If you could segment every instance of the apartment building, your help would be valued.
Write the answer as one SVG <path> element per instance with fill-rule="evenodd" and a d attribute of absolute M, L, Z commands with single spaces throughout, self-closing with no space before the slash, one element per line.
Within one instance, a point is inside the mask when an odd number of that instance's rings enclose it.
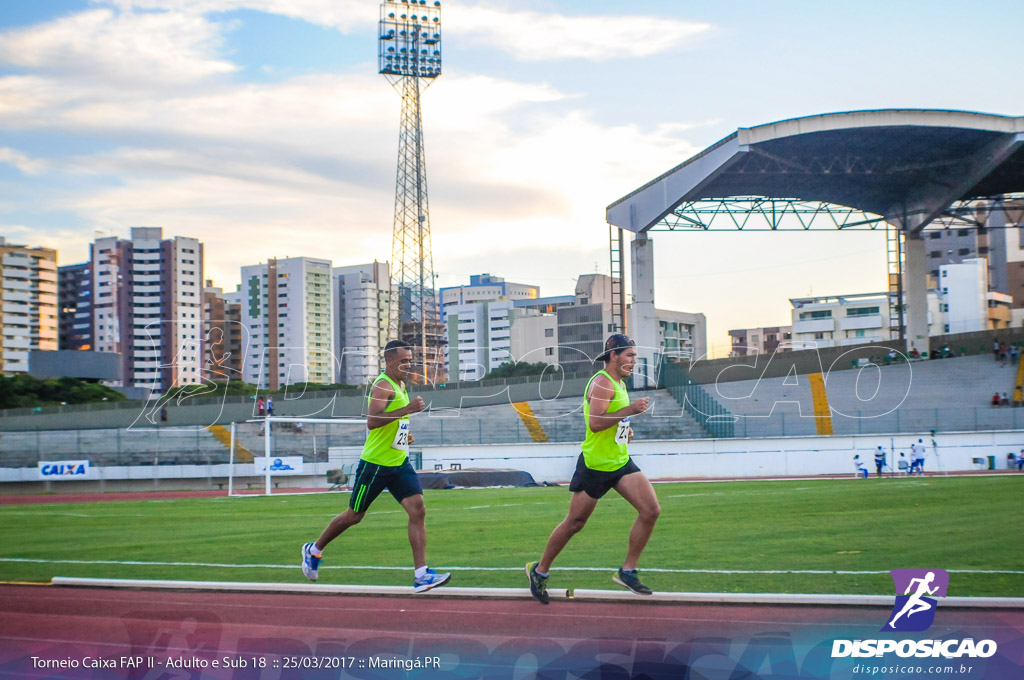
<path fill-rule="evenodd" d="M 248 333 L 242 323 L 241 314 L 241 305 L 236 296 L 224 293 L 222 288 L 214 286 L 212 280 L 207 280 L 203 290 L 202 304 L 203 314 L 203 364 L 209 374 L 209 379 L 220 382 L 235 380 L 242 380 L 242 365 L 248 343 Z"/>
<path fill-rule="evenodd" d="M 366 385 L 377 377 L 382 369 L 382 352 L 388 341 L 389 308 L 391 303 L 389 271 L 388 263 L 375 262 L 371 263 L 332 268 L 332 285 L 334 293 L 334 330 L 336 341 L 337 371 L 336 382 L 354 385 Z"/>
<path fill-rule="evenodd" d="M 203 281 L 203 247 L 198 239 L 178 236 L 164 240 L 162 227 L 132 227 L 129 241 L 110 236 L 98 239 L 91 245 L 90 260 L 92 300 L 92 325 L 95 351 L 121 354 L 123 385 L 159 392 L 176 386 L 203 383 L 202 285 Z"/>
<path fill-rule="evenodd" d="M 91 268 L 89 262 L 58 267 L 58 318 L 59 332 L 58 345 L 61 350 L 87 351 L 93 348 L 92 310 Z"/>
<path fill-rule="evenodd" d="M 34 350 L 58 350 L 58 278 L 57 253 L 53 249 L 12 244 L 0 236 L 0 295 L 3 301 L 3 312 L 0 316 L 0 373 L 7 375 L 29 372 L 29 353 Z"/>
<path fill-rule="evenodd" d="M 250 350 L 244 359 L 242 372 L 244 381 L 274 390 L 286 385 L 303 382 L 326 384 L 332 383 L 335 377 L 333 312 L 332 265 L 330 260 L 304 257 L 272 259 L 265 263 L 241 267 L 241 319 L 251 336 Z"/>
<path fill-rule="evenodd" d="M 778 326 L 729 330 L 731 348 L 729 357 L 771 354 L 777 350 L 784 351 L 790 349 L 789 342 L 792 338 L 792 326 Z"/>

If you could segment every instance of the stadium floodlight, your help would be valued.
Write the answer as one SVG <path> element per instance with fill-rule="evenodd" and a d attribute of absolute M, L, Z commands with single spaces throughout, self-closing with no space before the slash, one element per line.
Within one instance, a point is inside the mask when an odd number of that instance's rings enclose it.
<path fill-rule="evenodd" d="M 430 231 L 425 149 L 422 123 L 421 94 L 442 72 L 440 1 L 428 5 L 428 0 L 385 0 L 380 7 L 379 38 L 379 71 L 403 98 L 399 137 L 391 266 L 391 306 L 388 325 L 390 338 L 406 340 L 414 349 L 414 362 L 422 363 L 424 384 L 432 372 L 434 382 L 443 380 L 443 348 L 445 337 L 435 293 Z"/>
<path fill-rule="evenodd" d="M 386 0 L 381 4 L 379 28 L 379 73 L 390 78 L 411 77 L 433 79 L 441 75 L 441 42 L 440 1 L 429 5 L 425 2 L 402 2 L 395 0 Z"/>

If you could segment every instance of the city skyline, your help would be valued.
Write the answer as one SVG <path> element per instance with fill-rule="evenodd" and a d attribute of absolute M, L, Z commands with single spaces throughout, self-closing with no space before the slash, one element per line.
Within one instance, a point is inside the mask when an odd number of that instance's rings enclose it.
<path fill-rule="evenodd" d="M 1020 66 L 1016 34 L 1024 9 L 1010 2 L 985 2 L 968 10 L 959 3 L 869 3 L 827 9 L 815 3 L 738 3 L 719 8 L 650 1 L 637 8 L 599 0 L 586 4 L 535 0 L 515 4 L 444 2 L 446 74 L 423 95 L 437 286 L 458 285 L 483 272 L 538 285 L 545 295 L 571 294 L 579 274 L 609 271 L 604 206 L 739 128 L 830 111 L 881 108 L 949 108 L 1016 116 L 1024 112 L 1024 96 L 1009 86 Z M 61 266 L 87 261 L 89 244 L 102 235 L 126 238 L 132 226 L 162 226 L 165 234 L 195 237 L 207 244 L 206 277 L 229 291 L 240 282 L 240 267 L 276 257 L 325 257 L 341 265 L 389 259 L 399 104 L 376 70 L 377 2 L 234 0 L 59 0 L 46 3 L 15 3 L 0 17 L 0 233 L 13 242 L 56 248 Z M 725 357 L 730 328 L 786 325 L 791 297 L 885 291 L 885 240 L 882 232 L 847 234 L 654 234 L 657 307 L 707 315 L 709 345 Z M 951 46 L 953 35 L 974 37 Z"/>

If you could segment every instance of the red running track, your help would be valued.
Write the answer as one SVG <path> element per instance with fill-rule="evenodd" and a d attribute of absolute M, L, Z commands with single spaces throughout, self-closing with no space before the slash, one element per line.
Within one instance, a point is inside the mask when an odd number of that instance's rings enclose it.
<path fill-rule="evenodd" d="M 832 677 L 834 663 L 829 654 L 832 638 L 877 638 L 889 610 L 877 608 L 751 606 L 557 601 L 545 607 L 531 600 L 447 599 L 442 596 L 381 597 L 129 590 L 0 584 L 0 678 L 158 679 L 163 678 L 460 678 L 535 677 L 569 679 L 600 668 L 598 678 L 679 678 L 728 677 L 739 667 L 771 667 L 778 676 Z M 928 637 L 967 636 L 1000 641 L 1000 662 L 1018 672 L 1024 664 L 1024 611 L 940 610 Z M 399 662 L 439 664 L 410 670 L 386 664 Z M 45 662 L 77 663 L 79 667 L 56 670 Z M 100 669 L 84 667 L 97 658 L 112 666 Z M 333 665 L 325 670 L 305 667 L 322 663 Z M 138 668 L 123 658 L 142 658 Z M 186 667 L 167 667 L 169 659 Z"/>

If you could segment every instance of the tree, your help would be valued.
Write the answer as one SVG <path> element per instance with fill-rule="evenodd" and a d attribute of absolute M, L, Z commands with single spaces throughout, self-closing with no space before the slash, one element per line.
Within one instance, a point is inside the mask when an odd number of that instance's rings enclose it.
<path fill-rule="evenodd" d="M 531 363 L 527 362 L 505 362 L 485 375 L 483 379 L 505 378 L 538 375 L 542 374 L 547 370 L 555 368 L 548 363 L 542 362 Z"/>
<path fill-rule="evenodd" d="M 97 383 L 90 383 L 74 378 L 66 377 L 41 380 L 26 373 L 8 377 L 0 376 L 0 409 L 32 407 L 65 403 L 76 404 L 106 401 L 124 401 L 126 397 L 115 390 Z"/>

